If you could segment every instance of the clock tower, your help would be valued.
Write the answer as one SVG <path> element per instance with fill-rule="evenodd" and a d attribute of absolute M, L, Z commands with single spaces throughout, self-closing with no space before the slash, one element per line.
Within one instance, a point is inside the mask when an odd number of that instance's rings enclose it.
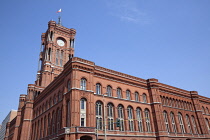
<path fill-rule="evenodd" d="M 62 72 L 63 68 L 63 67 L 68 60 L 74 56 L 74 45 L 76 30 L 74 29 L 70 29 L 63 26 L 62 26 L 60 22 L 58 24 L 54 21 L 49 21 L 47 31 L 41 35 L 41 44 L 39 62 L 37 77 L 36 84 L 38 86 L 45 87 L 51 83 L 54 79 L 56 77 Z"/>

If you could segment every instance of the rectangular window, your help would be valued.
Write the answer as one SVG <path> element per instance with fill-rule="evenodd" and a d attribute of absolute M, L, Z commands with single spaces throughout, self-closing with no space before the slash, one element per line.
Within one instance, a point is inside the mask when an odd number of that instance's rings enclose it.
<path fill-rule="evenodd" d="M 81 126 L 84 126 L 85 122 L 85 118 L 81 118 Z"/>

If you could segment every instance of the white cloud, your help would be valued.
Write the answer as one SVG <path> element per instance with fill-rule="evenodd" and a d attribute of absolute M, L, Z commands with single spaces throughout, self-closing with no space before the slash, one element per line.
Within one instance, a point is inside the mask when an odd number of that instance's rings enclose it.
<path fill-rule="evenodd" d="M 151 22 L 151 20 L 146 13 L 141 10 L 140 9 L 139 7 L 140 1 L 130 0 L 111 0 L 113 1 L 108 1 L 107 5 L 111 8 L 110 13 L 112 15 L 122 20 L 123 21 L 137 23 L 147 24 Z"/>

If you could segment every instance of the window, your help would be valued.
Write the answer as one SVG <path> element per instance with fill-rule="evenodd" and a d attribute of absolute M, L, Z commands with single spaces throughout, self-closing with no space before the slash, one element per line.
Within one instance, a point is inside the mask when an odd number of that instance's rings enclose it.
<path fill-rule="evenodd" d="M 102 117 L 103 119 L 102 108 L 102 103 L 100 102 L 96 102 L 96 127 L 98 130 L 102 130 L 103 126 L 103 122 Z"/>
<path fill-rule="evenodd" d="M 192 124 L 194 129 L 194 133 L 197 134 L 198 134 L 197 128 L 194 116 L 191 116 L 192 120 Z"/>
<path fill-rule="evenodd" d="M 121 88 L 117 88 L 117 96 L 118 98 L 122 98 L 122 92 Z"/>
<path fill-rule="evenodd" d="M 67 104 L 67 122 L 66 120 L 67 124 L 67 127 L 71 126 L 70 125 L 70 101 L 68 101 Z"/>
<path fill-rule="evenodd" d="M 119 130 L 122 131 L 124 131 L 124 110 L 123 112 L 124 109 L 122 105 L 119 105 L 117 109 L 118 109 L 118 119 L 120 119 L 120 126 Z"/>
<path fill-rule="evenodd" d="M 97 83 L 96 86 L 96 94 L 101 94 L 101 84 Z"/>
<path fill-rule="evenodd" d="M 151 132 L 151 128 L 150 119 L 149 110 L 147 109 L 145 109 L 145 116 L 146 124 L 147 132 Z"/>
<path fill-rule="evenodd" d="M 136 112 L 138 125 L 139 132 L 143 132 L 143 128 L 142 119 L 142 112 L 140 108 L 137 108 Z"/>
<path fill-rule="evenodd" d="M 188 130 L 191 134 L 192 132 L 190 120 L 188 115 L 186 115 L 186 119 Z"/>
<path fill-rule="evenodd" d="M 126 90 L 126 99 L 128 100 L 132 99 L 130 97 L 130 91 L 128 90 Z"/>
<path fill-rule="evenodd" d="M 145 93 L 141 96 L 143 97 L 143 102 L 146 103 L 147 103 L 147 97 Z"/>
<path fill-rule="evenodd" d="M 59 50 L 57 50 L 56 53 L 56 65 L 58 65 L 59 55 Z"/>
<path fill-rule="evenodd" d="M 132 107 L 128 106 L 130 107 L 127 108 L 128 116 L 129 130 L 132 131 L 134 131 L 134 127 L 133 118 L 133 111 Z"/>
<path fill-rule="evenodd" d="M 63 51 L 61 51 L 60 56 L 60 66 L 63 66 Z"/>
<path fill-rule="evenodd" d="M 210 135 L 210 128 L 208 119 L 206 118 L 205 120 L 207 128 L 208 128 L 209 133 Z"/>
<path fill-rule="evenodd" d="M 85 109 L 85 99 L 81 99 L 80 104 L 80 109 Z"/>
<path fill-rule="evenodd" d="M 57 133 L 60 128 L 61 118 L 61 111 L 62 110 L 58 109 L 57 114 Z"/>
<path fill-rule="evenodd" d="M 135 101 L 139 101 L 139 93 L 137 92 L 135 92 Z"/>
<path fill-rule="evenodd" d="M 171 119 L 172 127 L 174 133 L 177 133 L 177 130 L 175 120 L 174 113 L 172 111 L 170 114 Z"/>
<path fill-rule="evenodd" d="M 56 104 L 57 102 L 56 95 L 54 95 L 53 104 Z"/>
<path fill-rule="evenodd" d="M 86 126 L 86 98 L 85 100 L 84 98 L 80 100 L 80 126 Z"/>
<path fill-rule="evenodd" d="M 170 132 L 169 124 L 168 119 L 168 115 L 166 111 L 163 112 L 164 117 L 165 127 L 167 132 Z"/>
<path fill-rule="evenodd" d="M 107 96 L 111 97 L 112 95 L 112 87 L 111 86 L 107 86 Z"/>
<path fill-rule="evenodd" d="M 71 81 L 69 79 L 67 86 L 68 93 L 71 89 Z"/>
<path fill-rule="evenodd" d="M 209 110 L 206 106 L 206 114 L 209 114 Z"/>
<path fill-rule="evenodd" d="M 203 106 L 202 107 L 202 113 L 205 114 L 205 110 Z"/>
<path fill-rule="evenodd" d="M 55 123 L 56 119 L 55 121 L 56 115 L 56 113 L 54 111 L 52 114 L 52 134 L 56 133 L 55 132 Z"/>
<path fill-rule="evenodd" d="M 50 134 L 51 124 L 51 120 L 50 122 L 51 118 L 49 113 L 48 116 L 48 133 L 46 134 L 50 135 L 51 133 Z"/>
<path fill-rule="evenodd" d="M 84 123 L 85 125 L 84 120 L 85 118 L 81 118 L 81 126 L 85 127 L 83 126 L 85 126 Z"/>
<path fill-rule="evenodd" d="M 180 128 L 182 133 L 185 133 L 185 129 L 182 117 L 182 114 L 180 113 L 178 113 L 178 117 Z"/>
<path fill-rule="evenodd" d="M 108 104 L 107 106 L 107 110 L 108 122 L 108 130 L 114 130 L 114 110 L 113 112 L 114 106 L 112 104 Z"/>
<path fill-rule="evenodd" d="M 86 79 L 84 78 L 81 79 L 81 85 L 80 83 L 81 87 L 80 89 L 82 90 L 86 90 Z"/>

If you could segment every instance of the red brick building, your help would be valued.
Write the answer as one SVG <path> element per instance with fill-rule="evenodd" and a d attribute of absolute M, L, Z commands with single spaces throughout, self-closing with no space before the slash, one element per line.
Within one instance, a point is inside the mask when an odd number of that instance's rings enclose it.
<path fill-rule="evenodd" d="M 28 95 L 20 95 L 20 100 L 17 117 L 7 126 L 6 140 L 47 140 L 51 139 L 62 140 L 100 140 L 104 139 L 109 140 L 169 140 L 210 139 L 210 114 L 209 110 L 210 106 L 210 99 L 199 95 L 196 91 L 188 91 L 161 83 L 156 79 L 143 79 L 101 67 L 90 61 L 74 57 L 74 43 L 76 30 L 64 27 L 54 21 L 49 21 L 47 32 L 42 34 L 41 41 L 40 66 L 35 84 L 28 84 Z"/>

